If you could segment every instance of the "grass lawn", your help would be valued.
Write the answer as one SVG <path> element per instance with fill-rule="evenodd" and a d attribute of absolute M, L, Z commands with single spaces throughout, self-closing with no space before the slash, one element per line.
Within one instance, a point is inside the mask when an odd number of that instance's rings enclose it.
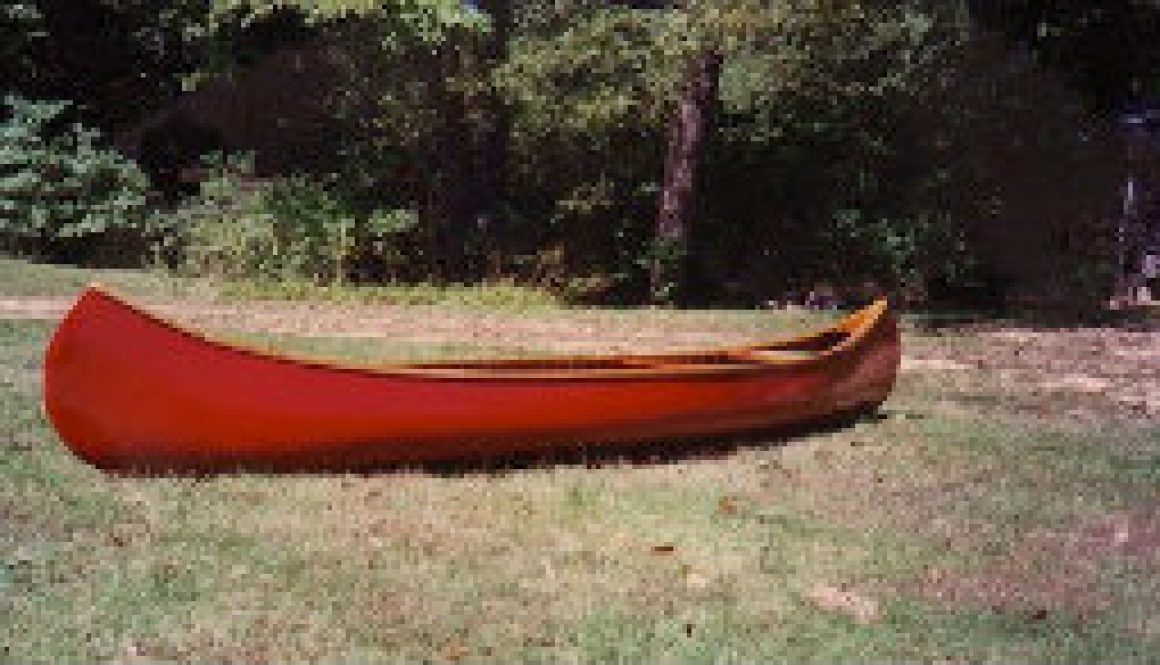
<path fill-rule="evenodd" d="M 0 298 L 31 297 L 72 297 L 89 282 L 98 282 L 145 297 L 161 297 L 190 296 L 200 290 L 208 290 L 208 285 L 192 280 L 180 280 L 171 278 L 161 273 L 130 270 L 102 269 L 91 269 L 35 263 L 0 256 Z"/>
<path fill-rule="evenodd" d="M 465 471 L 412 471 L 365 475 L 272 476 L 236 475 L 198 479 L 110 477 L 70 456 L 46 423 L 40 408 L 41 358 L 53 321 L 0 319 L 0 661 L 275 662 L 449 661 L 682 662 L 883 660 L 1001 662 L 1148 662 L 1160 649 L 1160 425 L 1160 334 L 1069 331 L 1033 335 L 1020 331 L 934 335 L 908 330 L 905 372 L 880 418 L 835 431 L 657 463 L 595 462 Z M 765 312 L 648 312 L 572 311 L 546 307 L 518 315 L 394 306 L 366 324 L 391 334 L 418 320 L 425 333 L 397 338 L 345 333 L 339 324 L 358 308 L 301 305 L 186 311 L 190 318 L 280 347 L 367 359 L 528 353 L 702 344 L 710 337 L 736 339 L 814 324 L 816 317 Z M 71 295 L 92 273 L 0 261 L 0 299 Z M 187 284 L 136 273 L 116 273 L 121 287 L 155 299 L 200 297 Z"/>

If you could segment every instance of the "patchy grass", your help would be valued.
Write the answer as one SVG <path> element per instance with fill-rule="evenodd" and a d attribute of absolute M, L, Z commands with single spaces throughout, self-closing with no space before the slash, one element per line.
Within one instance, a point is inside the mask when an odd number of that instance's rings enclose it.
<path fill-rule="evenodd" d="M 70 456 L 46 424 L 39 408 L 41 356 L 51 323 L 0 320 L 0 629 L 0 660 L 19 662 L 111 660 L 258 662 L 281 661 L 797 661 L 1148 662 L 1160 650 L 1160 524 L 1160 423 L 1151 413 L 1069 382 L 1053 392 L 1029 385 L 1031 346 L 1060 366 L 1040 363 L 1042 383 L 1073 373 L 1092 348 L 1079 337 L 1029 339 L 1014 347 L 986 335 L 908 335 L 909 364 L 881 417 L 846 428 L 663 463 L 593 462 L 486 470 L 302 476 L 233 475 L 196 480 L 107 477 Z M 448 313 L 425 307 L 391 309 L 391 317 L 351 323 L 360 336 L 341 335 L 342 308 L 275 309 L 266 304 L 199 313 L 206 323 L 279 348 L 359 359 L 460 356 L 663 345 L 666 331 L 679 345 L 800 328 L 817 320 L 764 313 L 538 311 L 522 316 Z M 1102 349 L 1108 361 L 1082 366 L 1080 373 L 1111 382 L 1117 394 L 1136 395 L 1152 360 L 1111 362 L 1118 348 L 1155 348 L 1153 336 Z M 818 588 L 834 588 L 876 605 L 878 618 L 864 623 L 815 601 Z M 441 333 L 424 339 L 361 336 L 371 328 L 402 331 L 398 318 Z M 278 320 L 281 332 L 257 334 Z M 1076 401 L 1057 408 L 1061 393 Z"/>
<path fill-rule="evenodd" d="M 0 297 L 71 297 L 91 282 L 99 282 L 140 298 L 151 300 L 178 298 L 229 303 L 238 302 L 248 303 L 256 300 L 358 306 L 435 306 L 476 310 L 496 310 L 526 312 L 562 308 L 564 303 L 548 291 L 504 282 L 475 285 L 454 285 L 330 286 L 301 281 L 226 281 L 201 278 L 180 277 L 161 271 L 93 269 L 35 263 L 17 259 L 0 257 Z"/>
<path fill-rule="evenodd" d="M 455 285 L 329 286 L 300 281 L 227 281 L 174 276 L 163 271 L 92 269 L 34 263 L 17 259 L 0 257 L 0 297 L 72 297 L 91 282 L 99 282 L 140 298 L 151 300 L 178 298 L 225 303 L 272 301 L 358 306 L 435 306 L 476 310 L 497 310 L 526 312 L 561 308 L 565 304 L 547 291 L 504 282 L 475 285 Z"/>
<path fill-rule="evenodd" d="M 392 361 L 433 361 L 451 358 L 464 358 L 526 357 L 542 354 L 543 349 L 515 344 L 474 344 L 452 341 L 437 343 L 427 343 L 406 339 L 398 340 L 379 337 L 359 336 L 305 336 L 286 334 L 274 334 L 247 330 L 231 332 L 227 337 L 251 347 L 274 352 L 285 352 L 308 358 L 340 359 L 361 363 L 370 363 Z"/>
<path fill-rule="evenodd" d="M 0 256 L 0 297 L 8 298 L 21 297 L 73 297 L 90 282 L 100 282 L 141 297 L 160 298 L 210 296 L 213 292 L 212 287 L 204 281 L 173 278 L 161 272 L 152 272 L 133 270 L 93 269 L 35 263 Z"/>
<path fill-rule="evenodd" d="M 546 290 L 522 286 L 509 282 L 499 282 L 476 285 L 432 285 L 428 284 L 377 286 L 323 285 L 300 281 L 233 281 L 220 283 L 219 291 L 223 298 L 242 301 L 265 300 L 323 302 L 345 305 L 367 305 L 434 306 L 515 311 L 531 311 L 561 308 L 564 303 Z"/>

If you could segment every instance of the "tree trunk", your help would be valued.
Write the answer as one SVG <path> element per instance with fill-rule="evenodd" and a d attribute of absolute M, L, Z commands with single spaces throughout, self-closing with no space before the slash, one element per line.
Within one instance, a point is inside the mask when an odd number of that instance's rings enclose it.
<path fill-rule="evenodd" d="M 650 275 L 650 296 L 654 305 L 672 302 L 684 278 L 689 228 L 693 218 L 698 170 L 704 155 L 706 142 L 711 130 L 712 116 L 718 93 L 718 83 L 722 60 L 720 53 L 710 47 L 691 58 L 670 127 L 656 228 L 655 243 Z"/>

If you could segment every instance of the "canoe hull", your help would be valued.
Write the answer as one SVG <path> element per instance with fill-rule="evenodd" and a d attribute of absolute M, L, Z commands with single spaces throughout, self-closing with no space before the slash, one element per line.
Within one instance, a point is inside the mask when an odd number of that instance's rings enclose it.
<path fill-rule="evenodd" d="M 898 330 L 891 316 L 883 316 L 853 350 L 821 361 L 725 371 L 558 372 L 523 376 L 347 367 L 282 357 L 212 341 L 161 321 L 101 290 L 86 291 L 50 341 L 45 364 L 45 399 L 48 415 L 64 442 L 82 459 L 108 470 L 211 472 L 241 469 L 289 470 L 342 469 L 535 453 L 575 444 L 613 444 L 728 435 L 813 420 L 882 403 L 893 386 L 899 361 Z"/>

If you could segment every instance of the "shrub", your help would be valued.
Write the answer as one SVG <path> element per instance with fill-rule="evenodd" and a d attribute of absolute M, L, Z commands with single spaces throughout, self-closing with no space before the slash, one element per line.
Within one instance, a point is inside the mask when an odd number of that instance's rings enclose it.
<path fill-rule="evenodd" d="M 93 241 L 109 238 L 144 238 L 149 232 L 146 204 L 147 178 L 136 164 L 114 151 L 99 146 L 99 133 L 78 124 L 66 125 L 61 121 L 71 103 L 58 101 L 32 101 L 10 96 L 4 99 L 4 119 L 0 126 L 0 246 L 20 254 L 76 261 L 88 260 L 98 243 Z"/>
<path fill-rule="evenodd" d="M 416 225 L 415 214 L 405 210 L 378 210 L 362 215 L 320 182 L 301 175 L 267 181 L 254 180 L 248 159 L 236 157 L 226 160 L 216 158 L 211 164 L 211 176 L 202 184 L 200 194 L 173 213 L 168 222 L 169 249 L 180 255 L 181 271 L 197 275 L 250 280 L 305 281 L 317 284 L 341 285 L 351 279 L 366 261 L 378 262 L 388 273 L 391 266 L 406 261 L 399 239 Z"/>

